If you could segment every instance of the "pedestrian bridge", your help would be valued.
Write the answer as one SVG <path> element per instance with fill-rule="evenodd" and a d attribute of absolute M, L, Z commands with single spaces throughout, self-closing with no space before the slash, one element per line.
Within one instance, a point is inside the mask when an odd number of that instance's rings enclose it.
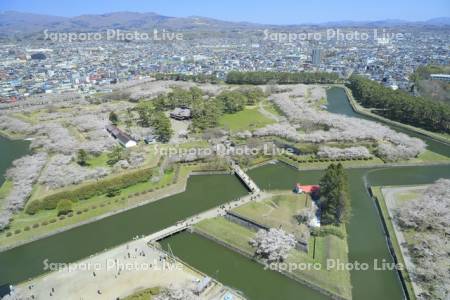
<path fill-rule="evenodd" d="M 175 234 L 184 230 L 188 228 L 188 227 L 187 223 L 183 222 L 184 223 L 177 224 L 164 229 L 148 236 L 148 240 L 149 242 L 153 242 L 158 241 Z"/>
<path fill-rule="evenodd" d="M 233 171 L 242 181 L 248 188 L 252 193 L 260 193 L 260 189 L 259 188 L 256 184 L 242 169 L 239 165 L 233 162 L 231 162 L 231 166 Z"/>

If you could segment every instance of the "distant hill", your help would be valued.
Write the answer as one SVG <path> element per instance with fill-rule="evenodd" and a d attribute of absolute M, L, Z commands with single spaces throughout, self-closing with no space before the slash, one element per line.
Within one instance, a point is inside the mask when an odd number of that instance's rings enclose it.
<path fill-rule="evenodd" d="M 444 17 L 440 18 L 436 18 L 425 21 L 420 21 L 414 22 L 396 19 L 391 19 L 371 21 L 345 21 L 329 22 L 317 24 L 319 26 L 325 27 L 326 26 L 336 26 L 341 27 L 339 26 L 360 27 L 383 27 L 406 26 L 450 26 L 450 18 Z"/>
<path fill-rule="evenodd" d="M 0 33 L 5 34 L 39 32 L 47 29 L 50 31 L 99 31 L 109 29 L 136 30 L 147 30 L 157 28 L 162 28 L 170 30 L 182 30 L 199 29 L 218 30 L 236 28 L 257 27 L 260 25 L 242 22 L 230 22 L 201 17 L 185 17 L 187 18 L 165 16 L 154 13 L 118 12 L 96 15 L 83 15 L 70 18 L 17 12 L 13 11 L 9 11 L 0 13 Z"/>
<path fill-rule="evenodd" d="M 39 31 L 46 27 L 50 26 L 54 26 L 54 24 L 59 24 L 69 19 L 68 18 L 62 17 L 45 15 L 25 13 L 10 11 L 5 12 L 0 12 L 0 33 L 12 33 L 21 32 L 26 33 L 28 32 Z"/>
<path fill-rule="evenodd" d="M 273 25 L 266 25 L 244 22 L 232 22 L 203 17 L 191 16 L 193 17 L 175 17 L 165 16 L 150 12 L 145 13 L 131 12 L 116 12 L 97 15 L 84 15 L 73 17 L 64 17 L 9 11 L 5 12 L 0 12 L 0 34 L 6 35 L 18 33 L 23 33 L 27 34 L 35 32 L 40 32 L 46 29 L 50 31 L 100 31 L 108 29 L 137 30 L 147 30 L 157 28 L 162 28 L 170 30 L 207 30 L 212 31 L 216 30 L 239 29 L 259 29 L 263 27 L 271 27 L 295 29 L 297 27 L 308 26 L 312 25 L 321 27 L 330 26 L 334 26 L 341 27 L 345 26 L 384 27 L 410 25 L 413 26 L 450 26 L 450 18 L 446 17 L 440 18 L 436 18 L 423 22 L 411 22 L 400 20 L 365 21 L 361 22 L 350 21 L 330 22 L 318 24 L 298 24 L 281 26 Z"/>

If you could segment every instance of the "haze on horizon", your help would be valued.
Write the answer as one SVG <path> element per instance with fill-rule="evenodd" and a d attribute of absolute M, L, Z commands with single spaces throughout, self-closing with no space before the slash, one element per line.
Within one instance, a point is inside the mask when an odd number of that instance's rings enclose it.
<path fill-rule="evenodd" d="M 266 1 L 249 0 L 245 1 L 233 0 L 212 2 L 207 0 L 178 0 L 166 1 L 162 0 L 144 1 L 139 0 L 133 2 L 113 0 L 105 0 L 91 1 L 81 0 L 68 3 L 55 0 L 45 0 L 37 2 L 32 2 L 23 0 L 7 1 L 2 0 L 0 4 L 0 11 L 15 11 L 69 17 L 87 14 L 99 14 L 123 11 L 140 12 L 154 12 L 158 14 L 177 17 L 199 16 L 237 22 L 241 21 L 266 24 L 293 24 L 318 23 L 344 21 L 371 21 L 393 19 L 409 21 L 423 21 L 435 18 L 450 16 L 450 2 L 446 0 L 414 0 L 410 1 L 406 0 L 392 1 L 387 0 L 367 1 L 345 0 L 341 1 L 325 0 L 315 2 L 290 0 Z"/>

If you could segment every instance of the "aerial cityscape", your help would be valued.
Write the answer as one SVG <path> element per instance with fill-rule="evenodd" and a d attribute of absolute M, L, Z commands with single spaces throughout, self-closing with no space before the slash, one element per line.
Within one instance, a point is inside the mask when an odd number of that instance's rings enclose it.
<path fill-rule="evenodd" d="M 99 1 L 68 3 L 52 0 L 34 2 L 19 0 L 0 3 L 0 300 L 50 299 L 205 300 L 378 299 L 449 300 L 450 296 L 450 5 L 447 0 L 377 1 L 248 1 L 209 2 L 205 0 Z"/>

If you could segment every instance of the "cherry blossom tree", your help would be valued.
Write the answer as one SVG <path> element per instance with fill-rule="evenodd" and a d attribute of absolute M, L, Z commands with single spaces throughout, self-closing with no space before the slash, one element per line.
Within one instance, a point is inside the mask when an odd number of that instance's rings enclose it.
<path fill-rule="evenodd" d="M 281 229 L 272 228 L 267 231 L 262 229 L 257 232 L 254 239 L 250 241 L 250 244 L 256 248 L 255 253 L 256 255 L 273 262 L 282 261 L 286 259 L 290 250 L 295 246 L 296 242 L 295 237 L 291 234 L 287 233 Z"/>

